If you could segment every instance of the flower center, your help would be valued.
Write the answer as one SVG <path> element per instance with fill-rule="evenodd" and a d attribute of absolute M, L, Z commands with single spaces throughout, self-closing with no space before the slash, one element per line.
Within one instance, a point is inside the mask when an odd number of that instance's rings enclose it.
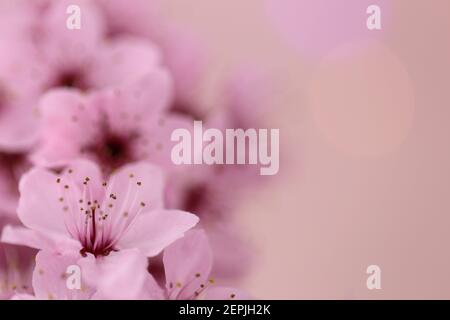
<path fill-rule="evenodd" d="M 86 219 L 85 223 L 86 227 L 85 237 L 80 239 L 80 241 L 83 247 L 80 251 L 81 256 L 86 256 L 87 253 L 92 253 L 95 257 L 100 256 L 107 256 L 111 251 L 115 251 L 112 241 L 108 238 L 104 238 L 103 226 L 100 227 L 100 225 L 97 221 L 98 218 L 100 222 L 101 221 L 106 220 L 107 216 L 102 212 L 100 212 L 100 207 L 96 202 L 90 209 L 85 211 Z"/>
<path fill-rule="evenodd" d="M 92 180 L 87 176 L 81 182 L 70 167 L 64 174 L 56 179 L 56 183 L 61 186 L 58 200 L 64 213 L 66 229 L 73 239 L 79 240 L 82 248 L 79 253 L 85 257 L 89 252 L 96 257 L 109 255 L 111 251 L 117 251 L 117 243 L 127 231 L 129 227 L 146 206 L 144 202 L 140 201 L 139 192 L 136 188 L 142 187 L 142 182 L 130 172 L 128 186 L 121 185 L 120 188 L 126 187 L 122 194 L 116 194 L 113 190 L 118 187 L 113 180 L 108 183 Z"/>
<path fill-rule="evenodd" d="M 106 157 L 112 159 L 110 160 L 115 160 L 119 159 L 127 154 L 127 146 L 125 142 L 121 137 L 113 135 L 107 138 L 104 144 L 104 153 Z"/>
<path fill-rule="evenodd" d="M 107 131 L 98 139 L 96 143 L 83 147 L 80 153 L 88 153 L 96 159 L 106 171 L 112 171 L 127 163 L 132 162 L 134 158 L 131 146 L 132 139 L 134 141 L 133 135 L 128 136 L 120 135 Z"/>
<path fill-rule="evenodd" d="M 90 88 L 82 72 L 81 71 L 73 70 L 69 70 L 61 73 L 57 77 L 55 82 L 52 87 L 57 87 L 76 88 L 85 91 Z"/>
<path fill-rule="evenodd" d="M 198 212 L 200 208 L 204 205 L 208 198 L 208 191 L 206 185 L 202 184 L 198 184 L 189 188 L 187 191 L 182 204 L 182 209 L 187 211 L 190 212 Z"/>

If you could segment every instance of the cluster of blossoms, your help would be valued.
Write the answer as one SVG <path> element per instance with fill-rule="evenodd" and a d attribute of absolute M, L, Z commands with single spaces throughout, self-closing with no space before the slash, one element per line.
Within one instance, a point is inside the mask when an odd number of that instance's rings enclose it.
<path fill-rule="evenodd" d="M 252 76 L 242 75 L 226 82 L 224 106 L 212 113 L 201 107 L 198 88 L 204 65 L 204 54 L 200 46 L 184 33 L 160 20 L 151 0 L 18 0 L 8 3 L 2 10 L 0 23 L 0 299 L 237 299 L 246 297 L 243 292 L 216 284 L 217 278 L 224 279 L 241 274 L 249 257 L 248 251 L 236 232 L 230 217 L 240 192 L 251 180 L 248 168 L 201 167 L 177 166 L 170 161 L 170 133 L 177 128 L 191 129 L 193 119 L 218 127 L 250 127 L 255 119 L 247 110 L 260 102 L 254 92 Z M 81 29 L 70 30 L 66 27 L 67 7 L 74 4 L 80 7 L 82 15 Z M 81 269 L 81 287 L 74 289 L 67 285 L 72 265 Z"/>

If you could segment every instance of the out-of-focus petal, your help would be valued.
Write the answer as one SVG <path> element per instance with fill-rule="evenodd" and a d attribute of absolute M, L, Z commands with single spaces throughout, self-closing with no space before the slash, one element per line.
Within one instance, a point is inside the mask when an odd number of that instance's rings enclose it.
<path fill-rule="evenodd" d="M 121 37 L 107 42 L 98 48 L 95 58 L 95 72 L 89 75 L 90 79 L 89 82 L 94 84 L 99 88 L 115 86 L 140 78 L 151 72 L 159 63 L 161 59 L 159 49 L 146 40 L 133 37 Z"/>
<path fill-rule="evenodd" d="M 104 35 L 105 31 L 104 21 L 100 12 L 96 6 L 90 0 L 62 0 L 58 1 L 52 1 L 48 7 L 44 12 L 41 22 L 40 38 L 39 44 L 47 59 L 50 64 L 65 65 L 69 67 L 75 65 L 80 65 L 87 63 Z M 76 11 L 67 12 L 67 8 L 77 8 L 72 6 L 78 6 L 80 14 L 80 29 L 71 29 L 67 27 L 68 18 Z"/>
<path fill-rule="evenodd" d="M 96 259 L 94 264 L 86 259 L 80 261 L 82 268 L 90 279 L 90 281 L 95 287 L 97 291 L 92 299 L 111 299 L 115 300 L 122 299 L 143 299 L 147 297 L 146 288 L 148 278 L 152 276 L 147 271 L 148 260 L 138 249 L 132 249 L 130 250 L 122 250 L 118 252 L 112 252 L 109 256 Z"/>
<path fill-rule="evenodd" d="M 199 294 L 203 287 L 209 284 L 209 277 L 212 267 L 213 259 L 212 254 L 206 234 L 201 230 L 194 230 L 188 232 L 183 238 L 178 240 L 165 249 L 163 259 L 166 278 L 166 288 L 169 293 L 169 298 L 174 299 L 188 299 L 195 296 L 195 293 Z"/>
<path fill-rule="evenodd" d="M 81 152 L 80 147 L 92 138 L 101 129 L 98 120 L 99 116 L 97 108 L 90 108 L 87 111 L 88 99 L 76 90 L 58 89 L 49 92 L 43 96 L 40 102 L 39 110 L 42 118 L 41 144 L 32 156 L 32 160 L 37 164 L 43 166 L 58 166 L 63 165 L 77 156 Z"/>
<path fill-rule="evenodd" d="M 30 229 L 40 232 L 49 236 L 56 236 L 60 237 L 68 236 L 64 223 L 63 211 L 58 200 L 59 195 L 57 177 L 47 170 L 39 168 L 34 168 L 24 175 L 20 182 L 19 188 L 21 195 L 18 208 L 18 215 L 23 224 Z"/>
<path fill-rule="evenodd" d="M 51 236 L 47 234 L 44 234 L 38 231 L 28 229 L 23 227 L 7 225 L 3 228 L 1 236 L 1 242 L 33 248 L 58 252 L 78 252 L 81 248 L 80 244 L 76 241 L 67 237 L 55 236 Z"/>

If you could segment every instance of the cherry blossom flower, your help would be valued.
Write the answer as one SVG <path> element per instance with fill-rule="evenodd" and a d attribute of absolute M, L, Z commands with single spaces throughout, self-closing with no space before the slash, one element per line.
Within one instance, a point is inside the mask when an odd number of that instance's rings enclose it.
<path fill-rule="evenodd" d="M 35 143 L 39 133 L 39 113 L 35 107 L 40 96 L 49 89 L 61 87 L 69 87 L 87 91 L 114 86 L 139 78 L 153 70 L 161 61 L 160 51 L 147 40 L 130 36 L 126 36 L 107 41 L 105 37 L 105 28 L 103 18 L 96 6 L 85 0 L 65 1 L 39 1 L 35 3 L 19 1 L 6 12 L 0 35 L 0 152 L 22 152 L 27 150 Z M 65 27 L 67 16 L 66 10 L 69 4 L 79 5 L 83 13 L 82 27 L 78 30 L 70 30 Z"/>
<path fill-rule="evenodd" d="M 87 160 L 77 160 L 72 163 L 59 175 L 42 168 L 34 168 L 23 176 L 20 183 L 20 197 L 18 215 L 25 228 L 8 226 L 3 229 L 2 242 L 20 244 L 61 254 L 77 254 L 81 257 L 96 258 L 103 260 L 110 254 L 117 252 L 121 255 L 126 255 L 127 249 L 139 249 L 144 256 L 155 256 L 168 245 L 180 237 L 197 223 L 198 219 L 195 215 L 175 210 L 164 210 L 162 199 L 163 178 L 159 169 L 147 163 L 130 164 L 114 172 L 108 181 L 104 180 L 97 165 Z"/>
<path fill-rule="evenodd" d="M 257 113 L 265 111 L 258 87 L 252 86 L 253 78 L 233 78 L 227 85 L 223 108 L 209 114 L 201 103 L 200 82 L 205 70 L 205 49 L 193 36 L 162 19 L 153 2 L 134 0 L 132 7 L 126 0 L 18 0 L 10 3 L 0 16 L 0 220 L 7 219 L 11 224 L 0 230 L 4 244 L 0 246 L 0 286 L 5 283 L 4 298 L 25 299 L 232 299 L 246 297 L 242 292 L 213 285 L 211 275 L 223 277 L 241 275 L 250 257 L 248 247 L 242 243 L 231 219 L 243 190 L 259 176 L 246 168 L 174 166 L 170 159 L 170 136 L 173 129 L 192 127 L 192 119 L 203 119 L 206 126 L 224 128 L 258 126 Z M 38 250 L 31 284 L 29 263 L 17 273 L 2 257 L 3 247 L 14 248 L 17 243 Z M 149 257 L 162 257 L 161 266 L 167 277 L 167 288 L 161 288 L 148 270 Z M 68 5 L 81 6 L 82 26 L 79 30 L 65 29 Z M 76 290 L 68 289 L 69 266 L 79 266 L 82 271 L 81 287 Z M 216 267 L 212 270 L 213 255 L 204 231 L 191 231 L 182 239 L 178 239 L 198 223 L 198 218 L 188 212 L 198 212 L 202 219 L 202 227 L 209 231 Z M 162 171 L 168 176 L 168 184 L 163 183 Z M 17 218 L 24 226 L 17 227 Z M 33 165 L 38 166 L 25 173 Z"/>
<path fill-rule="evenodd" d="M 190 300 L 194 299 L 219 300 L 239 300 L 251 298 L 244 292 L 230 287 L 217 286 L 214 279 L 210 277 L 213 261 L 212 253 L 205 233 L 201 230 L 194 230 L 186 233 L 185 237 L 176 241 L 164 250 L 164 262 L 166 277 L 166 285 L 164 289 L 160 287 L 153 277 L 147 270 L 147 259 L 137 250 L 127 250 L 123 252 L 113 252 L 107 260 L 96 264 L 86 259 L 81 259 L 75 255 L 50 253 L 44 250 L 39 252 L 36 258 L 36 266 L 33 273 L 33 285 L 34 295 L 21 293 L 16 295 L 15 299 L 63 300 L 100 299 L 120 300 L 127 299 L 152 300 Z M 74 266 L 79 267 L 81 278 L 79 287 L 75 288 L 68 285 L 74 273 L 67 272 Z"/>
<path fill-rule="evenodd" d="M 154 280 L 152 275 L 143 271 L 142 264 L 130 264 L 127 270 L 142 280 L 140 285 L 123 284 L 128 288 L 130 286 L 135 298 L 143 299 L 186 300 L 198 299 L 217 300 L 249 299 L 248 295 L 240 290 L 228 287 L 217 286 L 214 279 L 210 277 L 213 262 L 213 258 L 206 234 L 203 230 L 193 230 L 186 233 L 184 237 L 178 240 L 166 248 L 163 255 L 166 283 L 165 288 L 161 289 L 157 282 Z M 117 299 L 124 294 L 119 292 L 111 279 L 114 273 L 117 277 L 117 272 L 112 268 L 102 271 L 100 278 L 105 278 L 96 283 L 100 283 L 95 298 L 108 299 Z M 120 277 L 114 279 L 121 281 Z"/>
<path fill-rule="evenodd" d="M 88 258 L 84 258 L 71 254 L 60 254 L 44 250 L 40 251 L 36 257 L 36 265 L 33 272 L 32 285 L 34 294 L 18 293 L 12 298 L 23 300 L 35 299 L 40 300 L 76 300 L 119 299 L 161 299 L 162 290 L 153 293 L 145 288 L 149 287 L 148 282 L 153 280 L 147 272 L 147 259 L 136 248 L 119 252 L 112 252 L 110 256 L 99 263 Z"/>
<path fill-rule="evenodd" d="M 133 35 L 149 40 L 160 48 L 164 65 L 169 69 L 174 81 L 174 97 L 170 110 L 199 119 L 205 114 L 206 108 L 200 101 L 199 96 L 201 92 L 201 83 L 203 79 L 207 64 L 206 46 L 191 32 L 185 28 L 178 26 L 164 18 L 158 1 L 134 0 L 131 7 L 128 0 L 95 0 L 105 18 L 107 38 L 113 39 Z"/>
<path fill-rule="evenodd" d="M 12 47 L 9 51 L 14 53 L 24 46 L 29 47 L 24 56 L 19 56 L 22 62 L 33 61 L 24 66 L 27 71 L 31 70 L 26 76 L 34 75 L 34 82 L 40 83 L 43 90 L 47 90 L 55 87 L 73 87 L 83 90 L 91 90 L 119 84 L 143 75 L 152 70 L 155 65 L 159 64 L 161 59 L 159 49 L 147 40 L 131 36 L 118 37 L 113 40 L 107 40 L 105 22 L 101 13 L 92 1 L 80 0 L 72 1 L 64 0 L 62 1 L 44 1 L 33 10 L 20 7 L 13 11 L 12 15 L 26 15 L 26 18 L 15 18 L 20 21 L 25 20 L 24 26 L 12 32 L 15 42 L 9 37 L 3 42 Z M 83 14 L 82 25 L 79 29 L 73 30 L 66 28 L 67 6 L 76 4 Z M 4 64 L 11 63 L 11 59 L 2 59 Z"/>
<path fill-rule="evenodd" d="M 37 139 L 38 120 L 34 107 L 39 96 L 43 88 L 43 84 L 38 80 L 35 81 L 35 73 L 39 71 L 39 66 L 34 65 L 32 60 L 25 55 L 30 52 L 30 47 L 26 45 L 13 45 L 9 42 L 0 40 L 0 152 L 5 153 L 17 153 L 27 151 Z"/>
<path fill-rule="evenodd" d="M 81 157 L 86 157 L 98 162 L 102 168 L 108 172 L 125 164 L 136 161 L 148 160 L 165 168 L 178 168 L 170 161 L 170 135 L 173 129 L 192 126 L 190 122 L 178 116 L 170 115 L 165 111 L 170 102 L 171 94 L 171 84 L 170 77 L 164 69 L 158 68 L 151 73 L 130 84 L 118 88 L 99 91 L 87 95 L 75 90 L 60 89 L 51 91 L 42 98 L 40 106 L 43 122 L 41 135 L 41 143 L 32 156 L 32 160 L 38 165 L 45 166 L 64 166 L 68 161 Z"/>
<path fill-rule="evenodd" d="M 185 237 L 177 241 L 165 249 L 163 258 L 166 278 L 166 291 L 168 299 L 178 299 L 182 300 L 193 299 L 225 300 L 232 299 L 249 299 L 248 295 L 239 290 L 227 287 L 216 286 L 214 279 L 210 278 L 210 274 L 213 266 L 213 257 L 206 234 L 201 230 L 194 230 L 187 233 Z"/>
<path fill-rule="evenodd" d="M 160 58 L 159 50 L 148 41 L 132 37 L 123 37 L 104 42 L 104 23 L 98 9 L 88 1 L 81 0 L 73 1 L 45 1 L 16 1 L 2 12 L 0 26 L 2 30 L 0 34 L 0 189 L 0 214 L 14 214 L 18 199 L 17 182 L 24 168 L 28 168 L 27 160 L 28 152 L 36 143 L 39 138 L 39 129 L 41 122 L 37 106 L 40 96 L 49 89 L 56 87 L 74 87 L 84 90 L 93 90 L 131 81 L 150 72 L 159 64 Z M 83 12 L 83 27 L 79 30 L 68 30 L 65 26 L 67 4 L 78 4 Z"/>

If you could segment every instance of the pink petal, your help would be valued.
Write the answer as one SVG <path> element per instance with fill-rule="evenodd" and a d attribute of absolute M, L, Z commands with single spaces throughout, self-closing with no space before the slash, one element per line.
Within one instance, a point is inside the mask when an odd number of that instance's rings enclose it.
<path fill-rule="evenodd" d="M 15 100 L 33 102 L 29 100 L 37 98 L 44 89 L 49 79 L 48 71 L 45 66 L 37 49 L 29 39 L 33 21 L 36 20 L 34 16 L 26 16 L 18 18 L 27 8 L 21 8 L 18 13 L 9 13 L 11 19 L 0 18 L 2 27 L 4 22 L 8 23 L 2 30 L 0 34 L 0 81 L 2 89 L 7 91 Z M 15 26 L 14 23 L 23 18 L 25 21 L 22 31 L 20 26 Z M 27 104 L 30 111 L 34 108 L 34 104 Z M 8 28 L 8 32 L 4 32 L 4 28 Z"/>
<path fill-rule="evenodd" d="M 153 276 L 149 273 L 147 278 L 146 279 L 144 287 L 144 291 L 143 296 L 142 294 L 143 299 L 150 300 L 161 300 L 165 299 L 165 293 L 162 289 L 158 284 Z"/>
<path fill-rule="evenodd" d="M 163 195 L 164 177 L 161 170 L 157 167 L 149 163 L 141 162 L 140 163 L 130 164 L 122 167 L 112 175 L 108 182 L 106 194 L 107 198 L 114 195 L 115 199 L 111 201 L 112 208 L 108 208 L 109 214 L 111 220 L 111 234 L 118 239 L 137 215 L 147 215 L 152 210 L 163 208 Z"/>
<path fill-rule="evenodd" d="M 101 8 L 108 24 L 108 36 L 113 37 L 124 34 L 132 34 L 147 37 L 157 35 L 160 31 L 162 18 L 160 13 L 158 1 L 138 0 L 133 0 L 133 6 L 129 5 L 129 0 L 96 0 L 97 3 Z"/>
<path fill-rule="evenodd" d="M 195 102 L 199 95 L 199 87 L 201 79 L 204 73 L 206 64 L 205 49 L 203 44 L 191 33 L 186 30 L 168 23 L 162 18 L 159 1 L 133 0 L 133 6 L 129 6 L 127 0 L 99 0 L 101 7 L 106 15 L 110 34 L 114 36 L 118 34 L 131 34 L 144 37 L 153 41 L 162 48 L 165 63 L 173 76 L 175 84 L 176 103 L 182 105 L 182 109 L 196 108 L 200 105 Z M 195 109 L 195 113 L 205 111 Z"/>
<path fill-rule="evenodd" d="M 84 207 L 83 212 L 85 211 L 89 201 L 101 203 L 105 196 L 105 191 L 103 185 L 104 181 L 99 168 L 95 163 L 88 160 L 75 160 L 68 163 L 65 170 L 56 179 L 59 190 L 58 194 L 59 210 L 63 216 L 66 229 L 73 239 L 77 239 L 81 241 L 80 236 L 80 230 L 84 230 L 86 226 L 86 221 L 80 209 Z"/>
<path fill-rule="evenodd" d="M 82 222 L 78 202 L 82 198 L 84 191 L 89 191 L 92 196 L 97 196 L 100 200 L 103 196 L 101 185 L 101 176 L 98 168 L 94 163 L 84 160 L 71 162 L 68 169 L 59 176 L 45 169 L 35 168 L 23 176 L 20 182 L 19 188 L 21 195 L 18 208 L 18 215 L 23 224 L 37 234 L 21 233 L 22 237 L 16 240 L 28 241 L 30 245 L 38 248 L 51 247 L 57 242 L 57 252 L 63 252 L 81 246 L 77 240 L 78 233 L 77 228 Z M 83 188 L 83 181 L 87 178 L 98 184 L 98 188 Z M 14 234 L 8 236 L 15 238 Z"/>
<path fill-rule="evenodd" d="M 36 110 L 30 107 L 34 103 L 31 101 L 20 101 L 22 102 L 12 104 L 4 107 L 0 112 L 0 149 L 9 152 L 18 152 L 30 149 L 32 145 L 36 143 L 38 136 L 39 122 L 36 114 Z"/>
<path fill-rule="evenodd" d="M 95 259 L 95 262 L 84 259 L 80 260 L 82 269 L 95 287 L 97 291 L 92 299 L 142 299 L 147 297 L 146 287 L 148 279 L 151 275 L 147 271 L 148 260 L 138 249 L 132 249 L 130 250 L 124 250 L 117 252 L 113 252 L 108 256 Z"/>
<path fill-rule="evenodd" d="M 105 26 L 100 12 L 92 1 L 86 0 L 62 0 L 50 2 L 49 7 L 41 18 L 43 32 L 41 36 L 43 38 L 39 43 L 41 48 L 44 52 L 50 64 L 64 65 L 70 67 L 77 65 L 81 65 L 89 61 L 105 32 Z M 70 29 L 66 27 L 66 23 L 69 16 L 66 11 L 70 5 L 76 5 L 80 8 L 81 14 L 81 22 L 80 29 Z"/>
<path fill-rule="evenodd" d="M 202 292 L 202 286 L 208 285 L 208 278 L 212 269 L 213 257 L 206 234 L 203 230 L 194 230 L 188 232 L 183 238 L 178 240 L 165 249 L 163 257 L 166 279 L 166 288 L 169 293 L 169 297 L 173 299 L 188 299 L 195 296 L 195 292 Z"/>
<path fill-rule="evenodd" d="M 32 160 L 37 164 L 43 166 L 59 166 L 63 165 L 80 154 L 82 146 L 93 138 L 101 129 L 98 124 L 99 120 L 99 110 L 92 106 L 87 111 L 88 98 L 84 96 L 75 90 L 61 89 L 56 89 L 45 94 L 40 101 L 39 106 L 43 122 L 42 127 L 42 144 L 32 156 Z"/>
<path fill-rule="evenodd" d="M 95 66 L 93 66 L 94 70 L 90 76 L 90 81 L 95 87 L 99 88 L 115 86 L 140 78 L 152 72 L 158 65 L 161 60 L 159 50 L 149 42 L 138 38 L 128 37 L 122 37 L 108 42 L 98 49 Z"/>
<path fill-rule="evenodd" d="M 184 166 L 176 165 L 172 162 L 171 157 L 172 147 L 174 143 L 171 139 L 172 132 L 176 129 L 186 129 L 190 132 L 193 132 L 193 122 L 186 117 L 173 114 L 162 114 L 158 116 L 153 115 L 150 117 L 146 118 L 141 127 L 142 136 L 145 137 L 147 143 L 140 143 L 135 146 L 135 150 L 136 154 L 140 155 L 144 158 L 162 167 L 170 172 L 175 171 L 181 171 L 185 172 L 193 169 L 188 166 Z"/>
<path fill-rule="evenodd" d="M 19 185 L 19 190 L 21 195 L 18 208 L 18 215 L 23 224 L 30 229 L 40 232 L 50 237 L 54 236 L 61 237 L 69 237 L 64 222 L 64 217 L 60 202 L 58 200 L 60 196 L 56 175 L 44 169 L 39 168 L 35 168 L 23 175 Z"/>
<path fill-rule="evenodd" d="M 184 235 L 184 233 L 196 225 L 199 220 L 197 216 L 186 212 L 174 210 L 155 210 L 147 214 L 140 214 L 122 237 L 117 244 L 118 248 L 139 248 L 148 257 L 154 256 L 161 252 L 166 247 Z"/>
<path fill-rule="evenodd" d="M 131 125 L 135 127 L 140 123 L 146 126 L 146 120 L 153 118 L 161 112 L 169 107 L 172 99 L 172 81 L 167 71 L 160 67 L 155 67 L 152 71 L 132 81 L 125 83 L 109 92 L 109 96 L 101 93 L 97 96 L 99 103 L 106 107 L 104 109 L 108 116 L 113 130 L 121 130 L 123 125 L 127 126 L 125 119 L 132 121 Z"/>
<path fill-rule="evenodd" d="M 50 236 L 50 235 L 18 226 L 12 226 L 8 225 L 3 228 L 1 236 L 1 242 L 29 247 L 36 249 L 40 249 L 63 253 L 66 252 L 79 252 L 81 246 L 78 241 L 72 239 L 65 236 Z"/>
<path fill-rule="evenodd" d="M 190 108 L 194 107 L 198 107 L 197 99 L 199 95 L 200 84 L 206 68 L 206 58 L 204 45 L 192 34 L 180 28 L 169 26 L 162 34 L 159 40 L 164 53 L 165 61 L 172 74 L 174 79 L 177 103 L 184 105 L 188 104 Z M 194 113 L 200 112 L 203 110 L 194 110 Z"/>
<path fill-rule="evenodd" d="M 34 53 L 32 46 L 23 44 L 24 41 L 17 41 L 17 38 L 12 40 L 4 42 L 0 40 L 0 88 L 2 104 L 0 115 L 0 149 L 12 152 L 28 150 L 36 140 L 39 124 L 36 107 L 36 102 L 42 91 L 46 78 L 44 70 L 43 71 L 40 62 Z"/>
<path fill-rule="evenodd" d="M 104 182 L 103 176 L 98 165 L 96 163 L 89 160 L 82 159 L 78 159 L 72 161 L 68 163 L 65 169 L 60 176 L 62 186 L 66 182 L 70 185 L 72 185 L 78 189 L 81 195 L 83 189 L 88 185 L 90 194 L 93 199 L 101 200 L 104 196 L 104 188 L 101 186 Z M 67 200 L 76 202 L 80 199 L 72 198 Z M 78 204 L 76 207 L 78 211 L 79 209 Z M 89 182 L 85 182 L 87 178 Z"/>
<path fill-rule="evenodd" d="M 208 225 L 209 239 L 214 255 L 215 266 L 212 276 L 222 279 L 235 279 L 241 277 L 246 274 L 251 266 L 254 256 L 254 251 L 251 244 L 233 224 L 229 223 L 216 223 Z"/>
<path fill-rule="evenodd" d="M 88 288 L 83 279 L 83 274 L 82 269 L 78 266 L 77 261 L 79 259 L 79 255 L 61 255 L 45 251 L 40 251 L 36 257 L 36 266 L 33 273 L 33 286 L 37 299 L 60 300 L 69 300 L 87 299 L 93 294 L 92 289 Z M 68 267 L 79 267 L 81 280 L 80 278 L 81 285 L 80 289 L 70 289 L 67 282 L 72 280 L 77 275 L 74 273 L 68 273 Z"/>

